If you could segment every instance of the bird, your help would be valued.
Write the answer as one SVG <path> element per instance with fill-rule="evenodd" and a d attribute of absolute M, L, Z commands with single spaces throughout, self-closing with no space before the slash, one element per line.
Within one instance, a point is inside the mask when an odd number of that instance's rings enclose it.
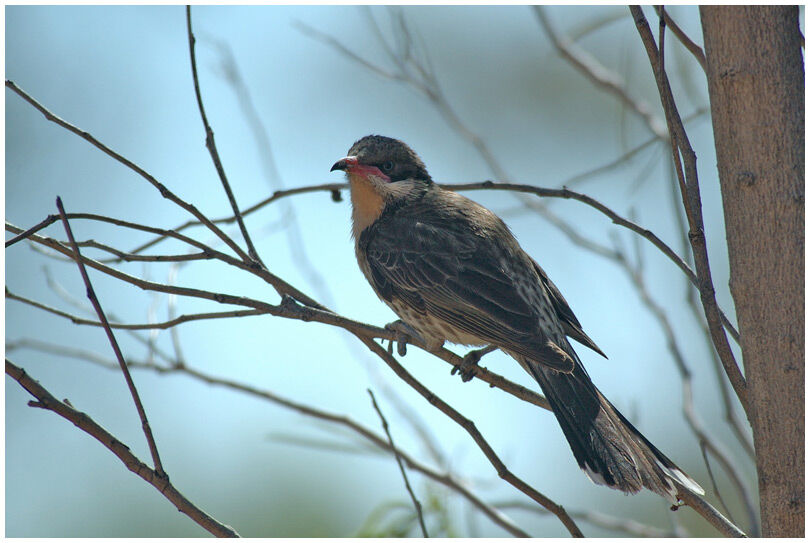
<path fill-rule="evenodd" d="M 402 140 L 369 134 L 355 142 L 344 157 L 335 162 L 330 171 L 344 171 L 350 184 L 352 233 L 358 265 L 378 297 L 398 315 L 406 331 L 433 352 L 447 341 L 455 344 L 498 348 L 514 358 L 538 383 L 546 397 L 580 468 L 595 482 L 634 495 L 644 487 L 664 497 L 676 507 L 680 502 L 678 485 L 702 496 L 702 487 L 648 441 L 596 388 L 568 338 L 606 356 L 585 332 L 564 297 L 537 262 L 524 251 L 503 220 L 483 206 L 451 190 L 439 187 L 432 179 L 420 157 Z"/>

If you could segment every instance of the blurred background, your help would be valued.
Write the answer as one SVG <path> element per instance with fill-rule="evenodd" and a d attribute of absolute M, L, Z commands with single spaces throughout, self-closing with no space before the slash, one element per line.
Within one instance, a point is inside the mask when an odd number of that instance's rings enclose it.
<path fill-rule="evenodd" d="M 682 255 L 685 241 L 667 143 L 655 137 L 664 124 L 651 69 L 626 7 L 371 7 L 193 7 L 201 91 L 226 173 L 243 210 L 280 189 L 344 181 L 328 169 L 359 137 L 376 132 L 411 144 L 438 183 L 462 183 L 495 179 L 583 191 L 651 230 Z M 246 537 L 420 535 L 396 462 L 351 432 L 248 395 L 183 375 L 133 369 L 166 470 L 184 496 Z M 634 267 L 640 256 L 648 296 L 665 310 L 692 377 L 693 405 L 708 434 L 727 451 L 750 498 L 757 504 L 754 465 L 726 423 L 712 355 L 688 301 L 684 275 L 657 250 L 593 209 L 575 201 L 529 198 L 499 191 L 465 193 L 502 216 L 527 251 L 543 266 L 609 360 L 578 346 L 583 361 L 601 390 L 648 438 L 706 488 L 709 501 L 747 530 L 752 522 L 740 493 L 713 458 L 709 462 L 727 510 L 715 492 L 698 442 L 682 414 L 682 381 L 661 326 L 642 298 L 630 272 L 614 257 L 618 247 Z M 6 12 L 6 76 L 55 113 L 133 161 L 211 218 L 227 217 L 231 211 L 207 151 L 193 88 L 183 7 L 8 7 Z M 181 324 L 176 338 L 187 364 L 202 372 L 260 388 L 382 431 L 365 389 L 374 390 L 397 445 L 440 472 L 450 471 L 484 501 L 497 506 L 533 537 L 567 535 L 558 519 L 523 506 L 530 500 L 502 481 L 466 433 L 403 383 L 347 332 L 325 325 L 264 316 Z M 100 444 L 55 414 L 27 407 L 30 395 L 6 378 L 6 535 L 10 537 L 142 537 L 207 535 Z M 609 528 L 604 516 L 649 525 L 651 535 L 717 535 L 710 526 L 687 508 L 672 514 L 663 499 L 646 491 L 632 497 L 592 484 L 578 468 L 553 415 L 478 381 L 463 384 L 446 363 L 412 347 L 401 361 L 412 374 L 474 423 L 513 472 L 571 512 L 602 515 L 578 523 L 588 536 L 640 535 L 637 531 Z M 55 197 L 61 195 L 68 212 L 89 212 L 169 229 L 191 218 L 133 172 L 52 122 L 6 89 L 6 221 L 26 229 L 55 211 Z M 349 224 L 350 207 L 346 191 L 337 203 L 325 191 L 298 195 L 268 205 L 245 219 L 269 270 L 347 317 L 382 326 L 396 316 L 377 299 L 356 266 Z M 103 332 L 6 298 L 6 355 L 52 392 L 93 417 L 147 463 L 150 455 L 122 375 L 88 361 L 88 352 L 113 360 Z M 698 161 L 707 239 L 719 304 L 734 321 L 705 78 L 695 59 L 669 33 L 667 67 Z M 20 242 L 6 251 L 6 286 L 11 292 L 74 314 L 89 315 L 77 267 Z M 223 292 L 279 303 L 275 290 L 254 277 L 211 260 L 180 265 L 121 263 L 120 270 L 155 281 Z M 424 507 L 431 536 L 508 536 L 456 493 L 411 471 L 411 482 Z M 125 323 L 167 321 L 170 299 L 90 272 L 106 313 Z M 178 356 L 169 330 L 116 334 L 128 359 L 165 364 L 158 355 Z M 597 86 L 554 48 L 553 35 L 610 71 L 631 100 L 625 101 Z M 72 221 L 76 235 L 128 251 L 151 239 L 149 235 L 92 221 Z M 538 387 L 509 356 L 493 352 L 481 364 L 534 390 Z M 698 8 L 677 6 L 668 12 L 691 38 L 702 45 Z M 176 298 L 174 315 L 225 310 L 213 302 Z M 433 436 L 445 463 L 438 464 L 410 421 L 415 420 Z M 168 241 L 146 251 L 150 254 L 177 254 L 186 249 Z M 197 228 L 192 235 L 223 250 L 207 231 Z M 63 240 L 58 223 L 43 233 Z M 646 10 L 655 31 L 658 18 Z"/>

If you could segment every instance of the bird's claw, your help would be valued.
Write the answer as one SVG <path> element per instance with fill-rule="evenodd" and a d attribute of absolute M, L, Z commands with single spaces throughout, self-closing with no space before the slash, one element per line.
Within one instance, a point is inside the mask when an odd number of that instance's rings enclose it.
<path fill-rule="evenodd" d="M 451 371 L 451 375 L 459 374 L 463 382 L 468 382 L 476 375 L 479 362 L 483 356 L 497 349 L 498 348 L 490 345 L 486 347 L 470 351 L 463 357 L 461 362 L 458 366 L 454 366 Z"/>
<path fill-rule="evenodd" d="M 469 382 L 475 375 L 478 367 L 478 363 L 482 356 L 482 352 L 479 350 L 474 350 L 467 353 L 462 359 L 461 364 L 454 366 L 451 371 L 451 375 L 459 374 L 461 378 L 462 382 Z"/>
<path fill-rule="evenodd" d="M 400 357 L 404 357 L 407 353 L 407 343 L 412 341 L 413 338 L 419 339 L 420 337 L 414 329 L 401 320 L 398 320 L 391 323 L 386 324 L 384 328 L 395 333 L 395 339 L 389 340 L 388 351 L 389 354 L 393 354 L 393 345 L 396 341 L 397 347 L 397 352 Z"/>

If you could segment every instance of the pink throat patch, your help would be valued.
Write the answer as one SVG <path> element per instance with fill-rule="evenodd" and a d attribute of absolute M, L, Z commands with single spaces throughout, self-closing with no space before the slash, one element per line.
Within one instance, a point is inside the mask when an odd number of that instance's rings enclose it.
<path fill-rule="evenodd" d="M 382 172 L 378 167 L 370 165 L 360 164 L 351 164 L 346 168 L 346 172 L 351 175 L 366 179 L 370 177 L 375 177 L 381 179 L 387 183 L 391 182 L 390 178 Z"/>

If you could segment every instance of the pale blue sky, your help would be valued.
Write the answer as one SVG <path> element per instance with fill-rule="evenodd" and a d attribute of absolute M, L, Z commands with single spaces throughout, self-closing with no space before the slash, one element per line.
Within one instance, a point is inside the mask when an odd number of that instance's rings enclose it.
<path fill-rule="evenodd" d="M 328 169 L 359 137 L 374 132 L 403 139 L 421 155 L 437 182 L 460 183 L 492 178 L 486 164 L 424 97 L 413 89 L 370 72 L 298 29 L 297 21 L 339 38 L 351 50 L 387 67 L 386 60 L 363 9 L 351 6 L 219 7 L 193 7 L 202 93 L 223 161 L 238 201 L 244 208 L 266 197 L 276 186 L 295 187 L 343 180 Z M 192 85 L 183 7 L 42 7 L 6 7 L 6 76 L 54 112 L 126 156 L 213 218 L 228 215 L 228 205 L 207 152 Z M 166 467 L 176 485 L 206 511 L 248 536 L 350 536 L 381 502 L 408 499 L 393 460 L 303 447 L 269 438 L 280 433 L 302 437 L 334 437 L 299 414 L 186 378 L 134 372 Z M 607 163 L 650 136 L 648 131 L 612 97 L 600 91 L 556 55 L 528 6 L 506 7 L 417 7 L 404 9 L 406 19 L 423 41 L 445 92 L 462 121 L 483 138 L 514 181 L 558 188 L 569 177 Z M 596 384 L 652 441 L 708 488 L 699 450 L 682 419 L 679 381 L 661 332 L 619 267 L 579 248 L 539 216 L 513 213 L 517 201 L 510 193 L 478 192 L 467 195 L 503 215 L 527 251 L 544 267 L 609 360 L 578 349 Z M 365 388 L 379 388 L 367 369 L 383 378 L 420 415 L 439 438 L 457 473 L 488 482 L 476 488 L 488 500 L 513 499 L 518 493 L 501 482 L 465 433 L 395 378 L 389 370 L 342 331 L 318 324 L 258 317 L 181 325 L 180 334 L 188 364 L 348 416 L 380 431 Z M 93 440 L 52 414 L 26 407 L 27 395 L 9 378 L 6 385 L 6 536 L 200 536 L 203 532 Z M 44 118 L 6 89 L 6 220 L 25 229 L 54 211 L 58 194 L 69 211 L 88 211 L 168 228 L 189 218 L 137 175 Z M 553 416 L 479 383 L 462 384 L 444 364 L 412 347 L 403 363 L 418 378 L 475 423 L 516 474 L 570 509 L 591 508 L 668 527 L 666 502 L 650 493 L 632 497 L 592 485 L 578 469 Z M 287 199 L 296 215 L 305 254 L 322 278 L 334 308 L 346 316 L 379 326 L 394 319 L 393 313 L 375 297 L 356 266 L 349 230 L 349 198 L 336 205 L 325 192 Z M 9 356 L 57 395 L 89 414 L 147 460 L 149 455 L 121 375 L 71 359 L 22 349 Z M 638 220 L 680 251 L 660 144 L 642 153 L 627 166 L 573 187 L 600 199 L 624 215 L 633 207 Z M 558 27 L 572 32 L 612 13 L 622 17 L 579 42 L 602 62 L 628 78 L 632 94 L 661 114 L 650 69 L 626 7 L 547 8 Z M 706 348 L 684 300 L 683 278 L 677 268 L 643 242 L 649 289 L 676 322 L 680 345 L 695 373 L 695 400 L 708 423 L 729 444 Z M 706 227 L 720 304 L 731 313 L 721 211 L 709 119 L 706 115 L 688 126 L 700 167 Z M 6 284 L 12 291 L 67 310 L 69 306 L 45 284 L 44 264 L 71 295 L 82 299 L 84 290 L 74 265 L 48 260 L 21 243 L 7 251 Z M 273 273 L 324 300 L 288 244 L 289 216 L 276 204 L 248 218 L 259 251 Z M 111 355 L 101 329 L 80 327 L 13 301 L 6 303 L 6 340 L 35 337 Z M 166 319 L 166 300 L 91 274 L 106 311 L 130 322 Z M 182 267 L 177 283 L 278 302 L 271 287 L 214 263 L 201 262 Z M 262 155 L 233 91 L 222 76 L 218 43 L 231 49 L 269 138 L 278 177 L 268 178 Z M 683 115 L 709 104 L 698 65 L 680 49 L 667 58 Z M 548 203 L 588 237 L 609 245 L 612 231 L 630 248 L 632 238 L 595 211 L 571 200 Z M 128 249 L 149 238 L 90 222 L 75 222 L 75 234 Z M 398 443 L 421 459 L 420 444 L 389 402 L 378 394 Z M 515 512 L 514 518 L 535 536 L 565 534 L 557 521 Z M 483 365 L 527 386 L 537 387 L 506 355 L 492 354 Z M 702 42 L 695 8 L 672 8 L 691 36 Z M 128 264 L 121 269 L 166 282 L 168 266 Z M 178 314 L 222 309 L 213 303 L 178 299 Z M 460 534 L 468 534 L 460 498 L 448 503 Z M 127 356 L 143 358 L 146 348 L 118 333 Z M 507 535 L 482 518 L 478 522 L 481 535 Z M 370 10 L 388 33 L 388 10 L 379 6 Z M 160 347 L 172 349 L 168 332 L 153 334 Z M 424 480 L 414 475 L 416 492 L 427 492 Z M 64 234 L 56 224 L 45 233 L 61 239 Z M 611 534 L 583 524 L 588 535 Z"/>

